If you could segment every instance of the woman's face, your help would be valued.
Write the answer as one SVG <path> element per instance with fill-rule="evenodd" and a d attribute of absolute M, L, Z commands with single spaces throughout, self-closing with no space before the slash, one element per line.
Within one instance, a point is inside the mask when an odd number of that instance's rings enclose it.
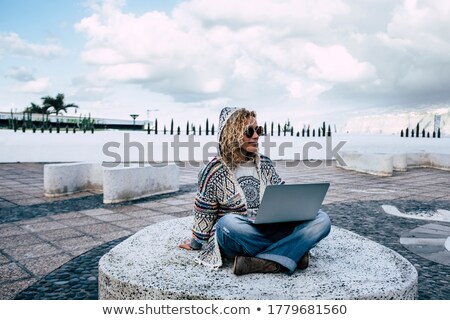
<path fill-rule="evenodd" d="M 246 120 L 246 128 L 250 128 L 249 127 L 253 128 L 253 135 L 249 138 L 244 132 L 243 137 L 243 142 L 244 142 L 241 147 L 241 150 L 245 153 L 257 153 L 258 151 L 258 142 L 259 136 L 256 130 L 258 126 L 257 122 L 255 118 L 251 117 Z M 250 131 L 252 131 L 251 128 Z"/>

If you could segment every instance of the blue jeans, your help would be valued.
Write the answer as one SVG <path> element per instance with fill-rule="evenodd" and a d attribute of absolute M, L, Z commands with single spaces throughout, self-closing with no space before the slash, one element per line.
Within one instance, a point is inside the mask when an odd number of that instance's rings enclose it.
<path fill-rule="evenodd" d="M 331 227 L 331 223 L 327 214 L 320 210 L 317 216 L 314 220 L 300 222 L 280 223 L 256 225 L 250 220 L 243 216 L 235 214 L 227 214 L 218 220 L 216 224 L 216 235 L 222 254 L 228 258 L 232 258 L 239 255 L 251 256 L 277 262 L 288 270 L 291 275 L 296 269 L 299 261 L 303 255 L 329 234 Z"/>

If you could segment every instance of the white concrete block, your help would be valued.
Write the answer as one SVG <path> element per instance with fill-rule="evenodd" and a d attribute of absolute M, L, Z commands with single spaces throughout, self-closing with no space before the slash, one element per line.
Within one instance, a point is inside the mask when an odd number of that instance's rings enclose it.
<path fill-rule="evenodd" d="M 195 263 L 193 259 L 198 252 L 182 250 L 177 246 L 191 236 L 192 216 L 180 219 L 168 220 L 145 228 L 118 245 L 100 259 L 99 266 L 99 299 L 201 299 L 298 300 L 321 299 L 417 299 L 418 289 L 418 273 L 412 264 L 396 252 L 377 243 L 346 230 L 333 227 L 329 236 L 320 242 L 312 251 L 310 267 L 305 270 L 297 270 L 293 275 L 277 274 L 251 274 L 238 277 L 232 273 L 232 261 L 228 260 L 222 268 L 214 271 Z"/>
<path fill-rule="evenodd" d="M 430 167 L 430 164 L 429 153 L 418 152 L 416 153 L 408 153 L 407 156 L 407 166 L 412 168 L 423 167 Z"/>
<path fill-rule="evenodd" d="M 407 168 L 416 168 L 427 167 L 445 170 L 450 170 L 450 155 L 448 154 L 419 152 L 407 153 L 394 153 L 390 154 L 380 153 L 360 153 L 356 151 L 342 151 L 340 154 L 346 165 L 342 165 L 337 162 L 337 167 L 382 176 L 388 176 L 392 175 L 392 170 L 401 171 L 407 171 Z M 392 169 L 391 168 L 391 161 L 392 163 Z"/>
<path fill-rule="evenodd" d="M 447 154 L 430 153 L 429 156 L 430 166 L 437 169 L 446 170 L 450 170 L 450 155 L 448 154 Z"/>
<path fill-rule="evenodd" d="M 103 180 L 103 169 L 100 163 L 64 163 L 62 164 L 48 164 L 44 166 L 44 194 L 48 197 L 56 197 L 75 193 L 84 191 L 93 190 L 98 191 L 102 190 Z"/>
<path fill-rule="evenodd" d="M 345 163 L 344 165 L 337 163 L 337 166 L 344 169 L 356 171 L 381 176 L 391 176 L 393 172 L 393 156 L 388 154 L 374 153 L 359 153 L 355 151 L 341 151 L 340 154 Z"/>
<path fill-rule="evenodd" d="M 163 193 L 174 192 L 179 190 L 179 168 L 174 164 L 169 164 L 164 166 L 126 167 L 122 166 L 104 170 L 103 179 L 103 202 L 106 204 L 132 200 Z"/>
<path fill-rule="evenodd" d="M 393 154 L 393 170 L 395 171 L 399 171 L 403 172 L 407 171 L 407 158 L 406 154 Z"/>

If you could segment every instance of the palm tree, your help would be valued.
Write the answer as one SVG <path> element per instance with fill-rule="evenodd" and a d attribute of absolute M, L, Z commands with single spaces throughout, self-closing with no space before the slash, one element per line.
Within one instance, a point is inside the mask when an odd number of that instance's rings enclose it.
<path fill-rule="evenodd" d="M 34 103 L 31 103 L 29 107 L 28 107 L 23 111 L 26 113 L 35 113 L 42 114 L 43 112 L 43 111 L 42 107 Z"/>
<path fill-rule="evenodd" d="M 32 114 L 33 113 L 42 114 L 42 122 L 44 122 L 47 115 L 47 120 L 49 112 L 48 109 L 51 107 L 47 106 L 42 106 L 42 107 L 34 103 L 31 103 L 29 107 L 25 108 L 24 113 Z"/>
<path fill-rule="evenodd" d="M 55 113 L 55 115 L 59 115 L 59 113 L 63 111 L 66 113 L 68 108 L 79 108 L 78 106 L 72 103 L 70 104 L 64 104 L 64 94 L 60 93 L 58 93 L 56 97 L 57 98 L 54 98 L 50 96 L 42 97 L 43 103 L 43 108 L 47 108 L 45 110 L 54 109 L 47 113 Z"/>

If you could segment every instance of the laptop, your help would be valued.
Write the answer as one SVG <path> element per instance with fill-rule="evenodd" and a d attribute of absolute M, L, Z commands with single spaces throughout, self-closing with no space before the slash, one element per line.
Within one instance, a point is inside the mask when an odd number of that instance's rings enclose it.
<path fill-rule="evenodd" d="M 254 224 L 263 224 L 311 220 L 316 217 L 324 199 L 329 187 L 330 183 L 315 183 L 313 184 L 293 184 L 271 185 L 267 186 L 264 193 Z"/>

